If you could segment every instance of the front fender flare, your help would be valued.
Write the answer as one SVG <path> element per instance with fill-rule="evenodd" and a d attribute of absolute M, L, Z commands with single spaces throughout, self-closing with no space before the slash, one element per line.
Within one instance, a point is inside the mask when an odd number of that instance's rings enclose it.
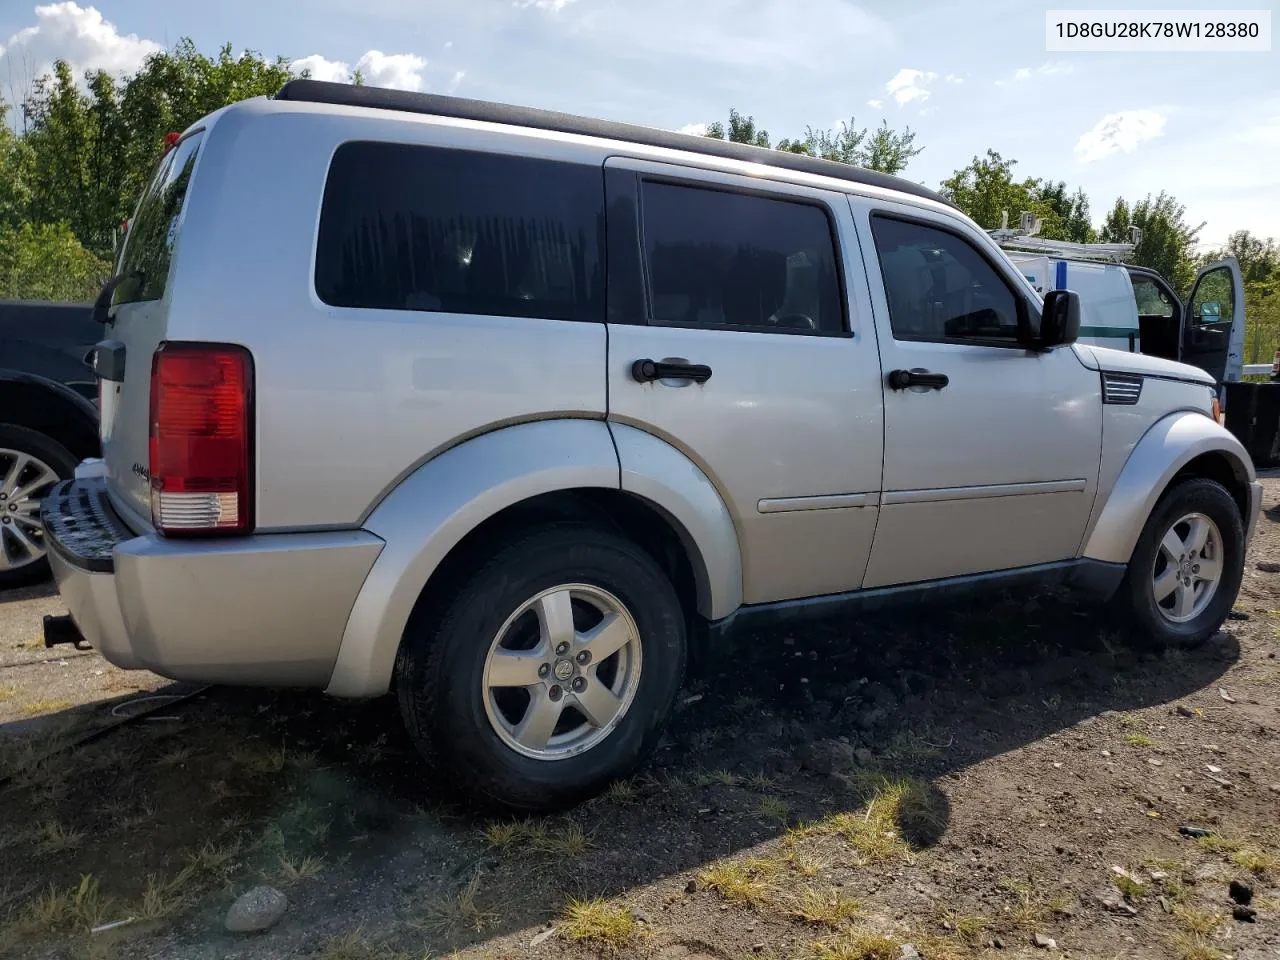
<path fill-rule="evenodd" d="M 1238 439 L 1219 424 L 1200 413 L 1182 412 L 1168 415 L 1152 426 L 1135 446 L 1112 489 L 1087 541 L 1083 554 L 1086 558 L 1112 563 L 1128 563 L 1141 533 L 1157 502 L 1175 476 L 1192 460 L 1207 453 L 1220 453 L 1232 460 L 1235 472 L 1252 484 L 1255 474 L 1250 457 Z"/>
<path fill-rule="evenodd" d="M 574 488 L 619 488 L 619 469 L 617 455 L 606 423 L 596 419 L 536 421 L 502 428 L 464 442 L 420 466 L 396 486 L 366 519 L 364 528 L 384 540 L 386 545 L 369 572 L 352 608 L 326 693 L 343 697 L 370 697 L 387 692 L 395 659 L 409 617 L 429 578 L 452 549 L 482 522 L 507 507 L 542 494 Z"/>

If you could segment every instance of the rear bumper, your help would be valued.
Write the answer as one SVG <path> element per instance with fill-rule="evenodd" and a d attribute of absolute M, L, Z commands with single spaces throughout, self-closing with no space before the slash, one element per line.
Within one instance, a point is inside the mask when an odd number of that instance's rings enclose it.
<path fill-rule="evenodd" d="M 44 499 L 42 510 L 51 567 L 60 593 L 81 633 L 112 663 L 127 669 L 148 669 L 164 676 L 190 681 L 322 687 L 328 684 L 353 602 L 384 542 L 366 531 L 258 535 L 221 540 L 180 540 L 131 532 L 111 507 L 102 478 L 84 478 L 60 483 Z"/>

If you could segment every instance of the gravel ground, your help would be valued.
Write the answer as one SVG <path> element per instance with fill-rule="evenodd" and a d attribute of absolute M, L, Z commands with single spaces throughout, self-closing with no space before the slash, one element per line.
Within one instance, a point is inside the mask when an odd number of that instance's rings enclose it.
<path fill-rule="evenodd" d="M 1276 960 L 1280 947 L 1280 576 L 1256 565 L 1280 559 L 1280 480 L 1266 479 L 1266 504 L 1236 611 L 1214 640 L 1195 652 L 1145 653 L 1101 613 L 1056 596 L 1020 596 L 744 638 L 723 672 L 688 688 L 660 752 L 637 778 L 562 817 L 512 823 L 485 821 L 439 800 L 432 783 L 449 774 L 420 764 L 388 700 L 350 705 L 307 693 L 171 687 L 151 674 L 118 672 L 89 652 L 50 656 L 33 644 L 42 614 L 59 610 L 48 590 L 2 596 L 0 604 L 0 891 L 0 954 L 28 957 L 266 958 L 312 956 L 335 960 L 451 954 L 469 958 L 655 957 L 665 960 L 748 957 L 898 960 L 908 943 L 926 960 L 992 956 Z M 267 934 L 226 934 L 221 921 L 235 897 L 264 882 L 286 893 L 290 906 Z M 47 750 L 137 711 L 121 704 L 155 693 L 197 695 L 81 746 L 46 756 Z M 120 919 L 131 922 L 101 934 L 88 928 Z"/>

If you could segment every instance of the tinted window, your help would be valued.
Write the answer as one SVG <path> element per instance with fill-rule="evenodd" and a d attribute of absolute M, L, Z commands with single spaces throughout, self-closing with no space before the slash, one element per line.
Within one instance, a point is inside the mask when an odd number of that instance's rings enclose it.
<path fill-rule="evenodd" d="M 818 206 L 748 195 L 646 181 L 642 187 L 643 228 L 652 320 L 658 323 L 771 330 L 839 332 L 844 327 L 834 245 L 828 217 Z"/>
<path fill-rule="evenodd" d="M 325 191 L 319 229 L 315 284 L 320 299 L 334 306 L 603 321 L 604 312 L 602 261 L 603 180 L 600 168 L 536 159 L 390 143 L 356 142 L 342 145 L 335 153 Z"/>
<path fill-rule="evenodd" d="M 1191 324 L 1232 322 L 1234 314 L 1234 281 L 1230 268 L 1223 266 L 1212 270 L 1202 275 L 1195 287 L 1191 302 Z"/>
<path fill-rule="evenodd" d="M 113 304 L 160 300 L 164 295 L 179 222 L 191 175 L 203 136 L 201 131 L 181 141 L 163 157 L 151 182 L 145 190 L 129 226 L 117 273 L 126 277 L 113 291 Z"/>
<path fill-rule="evenodd" d="M 1151 278 L 1139 276 L 1131 277 L 1138 312 L 1139 316 L 1162 317 L 1168 318 L 1174 316 L 1174 306 L 1167 293 Z"/>
<path fill-rule="evenodd" d="M 895 340 L 951 340 L 1014 341 L 1017 336 L 1017 302 L 1014 292 L 984 256 L 958 235 L 922 225 L 878 216 L 871 220 L 880 264 Z"/>

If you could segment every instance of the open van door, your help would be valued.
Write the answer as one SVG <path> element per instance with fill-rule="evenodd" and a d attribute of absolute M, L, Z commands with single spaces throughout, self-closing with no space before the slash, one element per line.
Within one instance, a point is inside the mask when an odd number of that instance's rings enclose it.
<path fill-rule="evenodd" d="M 1185 306 L 1182 336 L 1181 360 L 1209 372 L 1219 382 L 1240 380 L 1242 375 L 1245 322 L 1244 289 L 1242 273 L 1238 262 L 1233 256 L 1204 266 L 1198 273 Z"/>

